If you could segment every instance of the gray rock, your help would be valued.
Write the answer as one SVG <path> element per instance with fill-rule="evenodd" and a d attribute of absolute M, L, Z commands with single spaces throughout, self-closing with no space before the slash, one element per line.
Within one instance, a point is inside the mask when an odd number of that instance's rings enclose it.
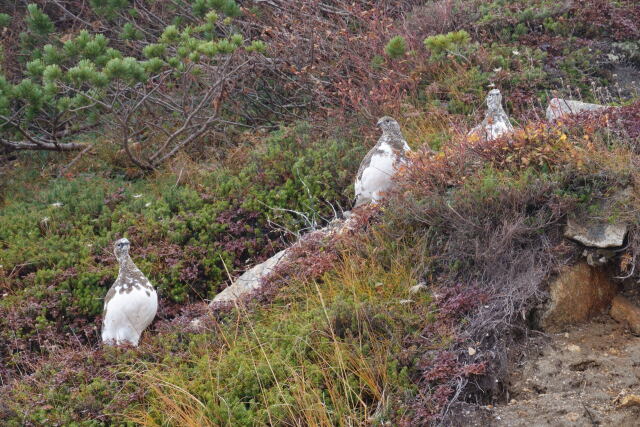
<path fill-rule="evenodd" d="M 568 218 L 567 225 L 564 234 L 565 237 L 576 241 L 588 247 L 600 248 L 602 249 L 606 248 L 619 247 L 623 246 L 625 237 L 627 233 L 627 224 L 613 224 L 606 222 L 579 222 L 573 218 Z"/>
<path fill-rule="evenodd" d="M 566 115 L 574 115 L 583 112 L 601 110 L 607 108 L 606 106 L 578 101 L 559 98 L 553 98 L 549 103 L 546 112 L 547 121 L 554 121 Z"/>
<path fill-rule="evenodd" d="M 300 240 L 290 247 L 279 252 L 264 262 L 255 266 L 241 275 L 234 283 L 214 297 L 209 306 L 214 306 L 218 303 L 236 302 L 239 298 L 247 296 L 253 292 L 258 290 L 262 287 L 264 278 L 274 271 L 278 264 L 287 259 L 292 248 L 303 240 L 309 238 L 314 239 L 327 237 L 340 236 L 353 230 L 356 225 L 360 217 L 356 214 L 351 214 L 345 219 L 335 219 L 323 228 L 302 236 Z"/>
<path fill-rule="evenodd" d="M 241 275 L 234 283 L 221 292 L 213 299 L 212 304 L 223 302 L 232 302 L 262 287 L 262 279 L 272 272 L 281 261 L 287 257 L 288 248 L 279 252 L 264 262 L 255 266 Z"/>

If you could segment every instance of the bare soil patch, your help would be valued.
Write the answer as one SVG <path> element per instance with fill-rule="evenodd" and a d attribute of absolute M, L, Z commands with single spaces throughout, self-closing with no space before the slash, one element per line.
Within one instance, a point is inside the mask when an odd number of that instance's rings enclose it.
<path fill-rule="evenodd" d="M 570 327 L 564 332 L 550 335 L 550 340 L 540 346 L 537 356 L 528 358 L 513 368 L 509 388 L 508 404 L 491 408 L 492 424 L 498 426 L 640 426 L 640 407 L 619 408 L 621 399 L 630 394 L 640 394 L 640 337 L 635 336 L 607 315 L 601 315 L 588 323 Z"/>

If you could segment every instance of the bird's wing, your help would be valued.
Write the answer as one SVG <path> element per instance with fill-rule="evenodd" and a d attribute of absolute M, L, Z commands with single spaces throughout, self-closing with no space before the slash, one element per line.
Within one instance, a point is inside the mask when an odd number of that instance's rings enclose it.
<path fill-rule="evenodd" d="M 368 167 L 370 163 L 372 158 L 376 153 L 381 151 L 380 149 L 381 141 L 380 141 L 373 147 L 372 147 L 361 162 L 356 176 L 356 180 L 361 180 L 364 170 Z"/>
<path fill-rule="evenodd" d="M 105 296 L 104 301 L 104 309 L 106 309 L 107 305 L 112 298 L 113 298 L 116 293 L 116 287 L 118 283 L 118 278 L 110 288 Z"/>

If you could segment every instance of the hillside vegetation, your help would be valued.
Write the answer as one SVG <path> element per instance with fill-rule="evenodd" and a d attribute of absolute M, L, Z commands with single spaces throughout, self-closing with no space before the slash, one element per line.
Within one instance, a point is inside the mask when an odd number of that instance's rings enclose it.
<path fill-rule="evenodd" d="M 586 0 L 561 2 L 538 0 L 341 1 L 126 0 L 36 1 L 0 6 L 0 384 L 0 419 L 3 425 L 424 425 L 455 420 L 457 403 L 494 403 L 504 398 L 511 357 L 522 347 L 535 324 L 536 308 L 546 299 L 545 284 L 558 268 L 581 257 L 581 248 L 561 238 L 567 216 L 580 213 L 630 224 L 628 244 L 614 259 L 616 274 L 638 276 L 640 202 L 633 192 L 623 199 L 614 196 L 640 180 L 640 5 L 633 1 Z M 398 186 L 381 206 L 363 208 L 355 229 L 339 236 L 310 235 L 295 249 L 293 258 L 247 304 L 210 308 L 206 303 L 240 274 L 352 207 L 354 177 L 360 162 L 379 137 L 374 123 L 382 114 L 396 117 L 413 152 L 397 178 Z M 99 334 L 104 296 L 118 274 L 112 243 L 123 236 L 132 241 L 131 257 L 159 291 L 160 310 L 138 348 L 102 348 Z M 516 132 L 493 142 L 482 142 L 465 134 L 484 117 L 486 92 L 499 87 Z M 555 95 L 616 107 L 547 124 L 544 109 Z"/>

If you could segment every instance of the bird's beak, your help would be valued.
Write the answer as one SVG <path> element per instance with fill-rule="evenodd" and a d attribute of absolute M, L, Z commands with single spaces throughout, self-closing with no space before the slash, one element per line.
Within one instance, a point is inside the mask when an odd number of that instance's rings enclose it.
<path fill-rule="evenodd" d="M 377 121 L 377 126 L 381 126 L 382 122 L 382 119 L 381 119 Z"/>

